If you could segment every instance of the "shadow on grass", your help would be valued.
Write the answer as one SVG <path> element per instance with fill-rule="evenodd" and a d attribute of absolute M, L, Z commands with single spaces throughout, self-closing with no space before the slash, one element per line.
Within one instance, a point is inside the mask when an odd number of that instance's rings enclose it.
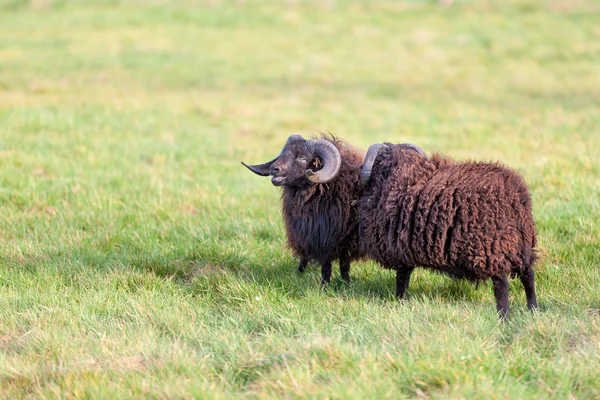
<path fill-rule="evenodd" d="M 219 260 L 203 257 L 197 252 L 167 256 L 142 255 L 130 261 L 130 265 L 137 269 L 150 272 L 159 277 L 173 280 L 178 283 L 185 286 L 194 294 L 204 293 L 221 279 L 234 279 L 245 285 L 253 285 L 277 291 L 290 298 L 296 299 L 303 298 L 317 290 L 322 290 L 320 283 L 320 265 L 311 263 L 303 274 L 297 271 L 297 260 L 286 256 L 280 257 L 265 263 L 256 263 L 234 254 L 226 255 Z M 419 298 L 440 299 L 451 304 L 479 304 L 487 302 L 494 304 L 493 291 L 490 281 L 481 282 L 478 286 L 468 281 L 455 279 L 433 272 L 417 269 L 414 273 L 406 297 L 408 301 Z M 395 297 L 395 272 L 383 269 L 370 262 L 357 262 L 352 265 L 350 284 L 341 279 L 337 262 L 333 265 L 332 279 L 325 292 L 334 296 L 382 301 L 397 301 Z M 511 282 L 511 286 L 516 285 L 517 292 L 521 293 L 522 289 L 519 282 Z M 522 299 L 514 299 L 514 301 L 525 301 L 524 294 Z"/>
<path fill-rule="evenodd" d="M 12 268 L 35 273 L 41 267 L 55 269 L 66 285 L 77 285 L 78 277 L 82 270 L 108 271 L 117 269 L 125 272 L 129 269 L 151 274 L 160 279 L 166 279 L 179 285 L 191 295 L 201 296 L 217 290 L 222 282 L 232 282 L 240 286 L 256 286 L 269 289 L 291 299 L 300 299 L 312 295 L 317 291 L 322 291 L 328 295 L 343 298 L 395 302 L 395 272 L 380 267 L 371 262 L 357 262 L 352 264 L 350 285 L 340 278 L 339 265 L 334 262 L 331 282 L 324 292 L 320 285 L 320 265 L 311 263 L 303 274 L 297 271 L 297 260 L 282 252 L 251 260 L 246 254 L 242 245 L 235 247 L 219 246 L 197 247 L 190 245 L 168 251 L 149 251 L 142 247 L 123 243 L 118 249 L 107 251 L 90 246 L 60 250 L 44 255 L 44 262 L 40 262 L 39 253 L 30 259 L 2 257 L 2 262 Z M 421 269 L 415 269 L 406 297 L 409 302 L 414 299 L 437 300 L 450 304 L 487 304 L 491 307 L 496 306 L 490 281 L 480 283 L 478 288 L 472 283 Z M 511 308 L 525 307 L 525 298 L 522 286 L 518 280 L 511 280 Z M 540 311 L 546 311 L 543 301 L 540 305 Z"/>

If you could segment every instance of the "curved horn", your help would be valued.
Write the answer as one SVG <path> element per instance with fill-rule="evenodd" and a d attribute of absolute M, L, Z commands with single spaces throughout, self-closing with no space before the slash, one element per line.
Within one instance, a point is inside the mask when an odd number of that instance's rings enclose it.
<path fill-rule="evenodd" d="M 266 163 L 257 165 L 248 165 L 243 162 L 240 162 L 251 171 L 258 175 L 262 176 L 266 176 L 270 175 L 270 168 L 273 163 L 278 159 L 276 158 Z"/>
<path fill-rule="evenodd" d="M 369 180 L 370 179 L 372 167 L 377 156 L 381 148 L 387 146 L 384 144 L 375 144 L 370 146 L 365 157 L 365 160 L 361 169 L 360 180 L 360 187 L 364 188 Z"/>
<path fill-rule="evenodd" d="M 258 175 L 263 176 L 270 176 L 270 168 L 273 163 L 279 158 L 279 156 L 274 159 L 268 162 L 263 164 L 253 165 L 248 165 L 243 162 L 240 162 L 251 171 Z M 291 143 L 298 140 L 304 140 L 301 135 L 293 135 L 288 138 L 281 152 Z"/>
<path fill-rule="evenodd" d="M 337 176 L 341 166 L 341 156 L 336 146 L 327 140 L 321 139 L 314 139 L 307 141 L 307 145 L 316 155 L 322 159 L 323 163 L 323 168 L 318 171 L 307 170 L 306 175 L 307 179 L 315 183 L 324 183 L 328 182 Z"/>
<path fill-rule="evenodd" d="M 408 147 L 413 150 L 415 151 L 422 156 L 426 158 L 428 158 L 427 154 L 419 147 L 413 144 L 407 143 L 406 143 L 402 146 Z"/>

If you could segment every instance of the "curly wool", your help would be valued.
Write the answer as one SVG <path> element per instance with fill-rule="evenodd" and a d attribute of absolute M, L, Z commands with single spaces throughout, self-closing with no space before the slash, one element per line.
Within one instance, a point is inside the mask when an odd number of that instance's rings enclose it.
<path fill-rule="evenodd" d="M 437 154 L 428 159 L 403 145 L 388 144 L 388 148 L 381 151 L 375 160 L 371 180 L 358 204 L 358 210 L 361 221 L 361 248 L 365 250 L 365 254 L 386 268 L 399 270 L 419 266 L 434 269 L 452 276 L 475 281 L 526 273 L 535 261 L 536 235 L 530 194 L 524 181 L 516 172 L 498 163 L 468 162 L 459 163 Z"/>

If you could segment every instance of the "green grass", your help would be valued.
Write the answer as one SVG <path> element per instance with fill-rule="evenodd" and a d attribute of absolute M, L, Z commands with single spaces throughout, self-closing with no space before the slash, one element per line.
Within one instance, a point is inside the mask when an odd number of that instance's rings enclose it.
<path fill-rule="evenodd" d="M 7 398 L 392 398 L 600 398 L 600 8 L 595 0 L 456 1 L 448 7 L 433 1 L 176 1 L 134 1 L 0 0 L 0 397 Z M 511 281 L 511 319 L 503 326 L 496 316 L 491 284 L 476 287 L 417 269 L 405 303 L 394 301 L 394 275 L 369 262 L 352 265 L 352 285 L 341 284 L 336 266 L 332 288 L 321 293 L 317 266 L 298 277 L 295 260 L 286 248 L 277 188 L 246 170 L 239 161 L 255 163 L 272 159 L 292 132 L 308 136 L 327 130 L 361 148 L 380 141 L 408 142 L 461 159 L 500 160 L 520 171 L 531 186 L 542 258 L 537 265 L 538 313 L 527 312 L 521 283 Z"/>

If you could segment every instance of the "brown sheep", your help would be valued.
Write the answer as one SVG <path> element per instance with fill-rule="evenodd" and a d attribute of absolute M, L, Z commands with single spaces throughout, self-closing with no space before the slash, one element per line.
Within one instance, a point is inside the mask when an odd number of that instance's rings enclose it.
<path fill-rule="evenodd" d="M 454 277 L 478 282 L 492 278 L 497 309 L 503 319 L 509 314 L 507 275 L 519 276 L 524 287 L 529 310 L 537 307 L 532 266 L 536 259 L 536 233 L 531 200 L 527 185 L 518 173 L 498 163 L 474 162 L 457 162 L 435 153 L 430 159 L 419 149 L 410 145 L 372 145 L 367 154 L 361 180 L 365 192 L 358 203 L 361 248 L 365 250 L 365 255 L 386 268 L 396 270 L 396 297 L 402 298 L 408 286 L 412 270 L 418 266 L 439 271 Z"/>

